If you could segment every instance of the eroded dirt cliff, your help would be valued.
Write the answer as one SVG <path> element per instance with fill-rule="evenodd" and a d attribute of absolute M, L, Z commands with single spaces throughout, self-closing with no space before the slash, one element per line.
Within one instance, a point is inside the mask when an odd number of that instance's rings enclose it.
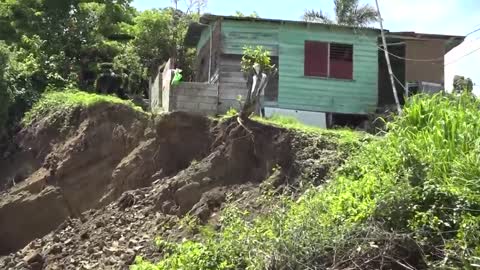
<path fill-rule="evenodd" d="M 321 136 L 314 137 L 284 129 L 251 121 L 240 125 L 235 118 L 219 121 L 179 112 L 161 115 L 153 118 L 124 106 L 103 104 L 86 109 L 80 109 L 67 118 L 61 117 L 55 121 L 40 120 L 22 130 L 16 138 L 18 150 L 14 155 L 0 163 L 1 178 L 7 185 L 0 200 L 0 255 L 0 267 L 9 269 L 127 269 L 136 255 L 154 258 L 161 252 L 153 245 L 153 239 L 160 235 L 181 238 L 183 232 L 179 229 L 178 220 L 187 214 L 196 217 L 201 223 L 214 223 L 228 197 L 254 209 L 261 209 L 254 198 L 260 197 L 262 183 L 267 181 L 274 190 L 297 185 L 304 176 L 316 184 L 324 181 L 331 170 L 339 165 L 348 153 L 341 153 L 337 145 Z M 13 169 L 11 164 L 22 164 Z"/>

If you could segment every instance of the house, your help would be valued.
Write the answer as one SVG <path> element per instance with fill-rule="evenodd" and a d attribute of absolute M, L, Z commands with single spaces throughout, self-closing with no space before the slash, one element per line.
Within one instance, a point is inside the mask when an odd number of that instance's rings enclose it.
<path fill-rule="evenodd" d="M 262 46 L 270 51 L 272 61 L 279 69 L 278 76 L 271 81 L 265 92 L 265 104 L 267 114 L 279 113 L 294 116 L 309 124 L 323 126 L 376 112 L 379 108 L 393 104 L 393 95 L 380 41 L 380 29 L 364 28 L 306 22 L 225 16 L 203 15 L 199 22 L 190 25 L 186 37 L 185 45 L 197 48 L 196 79 L 197 83 L 184 84 L 175 91 L 162 90 L 169 102 L 170 110 L 175 109 L 199 111 L 203 113 L 223 113 L 232 107 L 239 107 L 237 97 L 247 93 L 244 75 L 239 69 L 244 46 Z M 398 80 L 397 88 L 402 96 L 408 91 L 402 90 L 408 82 L 428 82 L 443 85 L 444 56 L 447 52 L 462 42 L 465 37 L 421 34 L 410 32 L 387 32 L 388 48 L 395 57 L 391 57 L 394 71 Z M 425 61 L 409 61 L 409 59 L 420 59 Z M 198 88 L 199 91 L 184 90 Z M 193 96 L 199 94 L 201 100 Z"/>
<path fill-rule="evenodd" d="M 399 92 L 399 97 L 402 104 L 406 95 L 404 85 L 408 89 L 408 85 L 417 86 L 423 82 L 424 85 L 439 85 L 441 89 L 444 89 L 445 67 L 445 55 L 451 50 L 462 43 L 466 37 L 462 36 L 456 36 L 432 34 L 427 34 L 411 32 L 387 32 L 387 38 L 388 50 L 391 54 L 390 59 L 394 74 L 403 85 L 396 81 L 396 87 Z M 387 106 L 394 103 L 394 98 L 392 94 L 392 89 L 383 51 L 380 50 L 379 57 L 379 66 L 378 107 Z"/>

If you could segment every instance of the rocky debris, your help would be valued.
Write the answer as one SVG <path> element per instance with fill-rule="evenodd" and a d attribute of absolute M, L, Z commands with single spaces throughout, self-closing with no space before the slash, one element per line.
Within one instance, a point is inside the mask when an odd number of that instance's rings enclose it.
<path fill-rule="evenodd" d="M 117 201 L 103 208 L 85 212 L 79 219 L 69 219 L 63 223 L 54 231 L 42 238 L 34 240 L 22 250 L 4 257 L 0 257 L 0 269 L 30 269 L 30 261 L 41 261 L 36 259 L 31 260 L 25 258 L 43 258 L 43 269 L 51 270 L 70 269 L 127 269 L 133 262 L 136 256 L 140 255 L 146 258 L 155 259 L 161 256 L 161 251 L 154 244 L 154 239 L 158 236 L 163 236 L 173 241 L 179 241 L 186 237 L 191 237 L 190 232 L 177 226 L 180 217 L 173 215 L 166 215 L 156 210 L 156 197 L 163 186 L 159 180 L 152 187 L 128 192 Z M 204 207 L 209 211 L 201 217 L 205 222 L 221 209 L 227 193 L 234 198 L 239 199 L 249 193 L 258 191 L 258 186 L 251 183 L 218 188 L 205 193 L 198 204 L 191 210 L 193 216 L 198 210 Z M 133 197 L 134 204 L 127 208 L 121 209 L 121 202 L 123 198 Z"/>
<path fill-rule="evenodd" d="M 253 135 L 233 119 L 209 125 L 207 120 L 182 114 L 166 115 L 176 121 L 163 120 L 156 124 L 155 137 L 153 141 L 151 135 L 124 158 L 124 162 L 117 163 L 102 201 L 98 210 L 88 210 L 84 213 L 56 219 L 60 225 L 46 236 L 38 238 L 16 252 L 0 258 L 0 269 L 29 269 L 40 266 L 46 269 L 127 269 L 137 255 L 156 260 L 163 255 L 154 244 L 155 237 L 161 236 L 172 241 L 180 241 L 193 233 L 179 226 L 179 220 L 186 214 L 196 217 L 202 223 L 210 223 L 217 228 L 219 215 L 228 197 L 246 208 L 262 212 L 262 206 L 254 203 L 266 184 L 278 189 L 287 184 L 294 184 L 301 175 L 326 170 L 320 175 L 323 179 L 334 163 L 313 164 L 311 170 L 303 171 L 301 165 L 312 164 L 312 155 L 323 155 L 322 160 L 335 159 L 334 153 L 327 149 L 314 149 L 313 145 L 320 148 L 323 144 L 315 144 L 307 138 L 298 139 L 290 131 L 253 122 L 247 124 Z M 154 167 L 156 171 L 143 174 L 144 163 L 150 164 L 149 170 Z M 1 209 L 16 209 L 13 204 L 6 203 Z M 36 260 L 24 260 L 34 253 Z M 310 153 L 303 153 L 307 144 Z M 202 128 L 192 128 L 194 122 Z M 27 200 L 16 194 L 21 202 Z M 37 199 L 31 199 L 33 206 L 37 203 Z M 27 220 L 24 215 L 17 220 Z M 0 223 L 0 231 L 5 224 Z M 143 156 L 138 153 L 151 153 Z M 6 196 L 12 199 L 13 193 Z M 172 131 L 177 136 L 171 136 Z M 65 171 L 64 175 L 71 175 Z"/>
<path fill-rule="evenodd" d="M 33 252 L 25 257 L 24 260 L 32 270 L 40 270 L 43 268 L 44 260 L 43 256 L 39 253 L 37 252 Z"/>
<path fill-rule="evenodd" d="M 195 159 L 201 159 L 208 154 L 211 142 L 210 119 L 181 112 L 163 115 L 153 120 L 127 106 L 99 104 L 90 108 L 74 112 L 68 119 L 70 124 L 66 127 L 58 126 L 55 121 L 49 125 L 44 118 L 22 130 L 17 139 L 22 150 L 18 154 L 18 158 L 30 154 L 36 160 L 36 164 L 30 164 L 32 171 L 29 177 L 0 196 L 0 255 L 14 251 L 22 247 L 35 238 L 41 237 L 52 230 L 69 217 L 78 217 L 85 211 L 107 205 L 118 198 L 125 191 L 148 186 L 158 177 L 167 177 L 189 166 L 190 162 Z M 6 162 L 0 161 L 0 177 L 8 177 L 4 172 L 12 173 Z M 22 173 L 25 166 L 20 169 Z"/>

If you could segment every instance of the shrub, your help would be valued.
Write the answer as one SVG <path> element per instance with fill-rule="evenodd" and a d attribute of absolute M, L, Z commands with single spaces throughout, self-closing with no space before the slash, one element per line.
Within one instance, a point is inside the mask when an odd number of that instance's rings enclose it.
<path fill-rule="evenodd" d="M 164 257 L 156 269 L 219 269 L 221 263 L 228 269 L 292 269 L 359 268 L 390 268 L 397 266 L 416 268 L 456 268 L 473 269 L 480 261 L 480 166 L 480 102 L 468 94 L 456 96 L 438 94 L 433 96 L 417 96 L 412 98 L 404 108 L 404 115 L 388 125 L 389 131 L 387 135 L 377 140 L 373 140 L 339 170 L 332 181 L 324 186 L 310 189 L 298 200 L 285 199 L 279 204 L 273 205 L 270 211 L 254 218 L 232 206 L 224 214 L 221 231 L 204 235 L 202 242 L 188 242 L 179 244 L 178 248 Z M 199 256 L 209 264 L 198 264 Z M 280 121 L 291 126 L 291 121 Z"/>
<path fill-rule="evenodd" d="M 22 121 L 23 125 L 29 125 L 35 120 L 49 115 L 49 114 L 58 112 L 67 113 L 78 107 L 86 107 L 101 103 L 105 103 L 122 104 L 131 107 L 136 110 L 141 111 L 143 110 L 139 107 L 135 106 L 133 102 L 120 99 L 119 97 L 97 94 L 89 93 L 73 89 L 68 89 L 61 91 L 57 91 L 54 89 L 50 89 L 43 94 L 39 101 L 35 103 L 31 110 L 26 113 Z"/>
<path fill-rule="evenodd" d="M 8 119 L 8 110 L 10 105 L 12 101 L 12 94 L 9 89 L 6 80 L 5 74 L 9 60 L 9 55 L 10 53 L 7 46 L 3 43 L 0 43 L 0 139 L 4 133 L 4 129 Z"/>
<path fill-rule="evenodd" d="M 246 73 L 251 72 L 254 65 L 257 62 L 260 66 L 262 71 L 266 73 L 274 69 L 274 65 L 271 64 L 270 52 L 261 46 L 254 47 L 248 46 L 243 47 L 243 54 L 241 62 L 242 71 Z"/>

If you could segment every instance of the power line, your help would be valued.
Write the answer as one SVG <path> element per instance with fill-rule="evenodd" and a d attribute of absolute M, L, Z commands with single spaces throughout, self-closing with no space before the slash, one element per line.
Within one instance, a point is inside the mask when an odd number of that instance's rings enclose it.
<path fill-rule="evenodd" d="M 446 66 L 454 63 L 457 62 L 465 57 L 470 55 L 480 50 L 480 46 L 479 48 L 477 48 L 474 50 L 458 58 L 457 59 L 446 64 L 444 65 Z"/>
<path fill-rule="evenodd" d="M 389 54 L 394 57 L 398 59 L 409 61 L 426 62 L 432 62 L 441 61 L 445 58 L 443 56 L 438 58 L 426 59 L 417 59 L 407 58 L 399 56 L 387 51 L 388 53 Z M 386 51 L 386 50 L 379 46 L 378 47 L 379 49 L 383 51 Z"/>
<path fill-rule="evenodd" d="M 480 31 L 480 28 L 476 29 L 469 33 L 464 36 L 466 37 L 470 35 L 479 31 Z"/>
<path fill-rule="evenodd" d="M 391 56 L 398 59 L 407 61 L 428 62 L 435 62 L 444 61 L 444 56 L 438 58 L 428 59 L 415 59 L 402 57 L 392 53 L 387 50 L 387 51 L 381 47 L 377 46 L 379 50 L 385 51 Z M 456 59 L 446 64 L 444 63 L 443 65 L 444 67 L 448 65 L 452 64 L 480 50 L 480 47 L 479 47 L 468 53 L 464 55 L 463 55 Z M 367 37 L 361 30 L 354 27 L 354 32 L 360 34 L 360 37 L 363 38 L 367 39 Z M 477 32 L 480 31 L 480 27 L 471 32 L 466 35 L 465 37 Z M 476 39 L 470 42 L 470 43 L 476 40 L 480 39 L 480 37 Z"/>
<path fill-rule="evenodd" d="M 398 78 L 398 77 L 393 74 L 392 74 L 394 78 L 402 87 L 405 91 L 406 94 L 408 91 L 406 87 Z"/>
<path fill-rule="evenodd" d="M 407 61 L 422 62 L 435 62 L 442 61 L 444 60 L 444 56 L 436 58 L 428 59 L 417 59 L 407 58 L 399 56 L 387 51 L 388 54 L 398 59 Z M 471 52 L 464 55 L 457 59 L 447 64 L 444 64 L 444 66 L 451 64 L 479 50 L 480 50 L 480 48 L 478 48 Z M 467 37 L 476 32 L 480 31 L 480 28 L 478 28 L 474 30 L 465 35 L 465 37 Z M 385 49 L 384 49 L 379 46 L 378 47 L 379 49 L 383 51 L 385 51 Z M 480 24 L 475 26 L 473 27 L 476 27 L 480 25 Z M 480 38 L 478 38 L 474 40 L 478 40 Z"/>

